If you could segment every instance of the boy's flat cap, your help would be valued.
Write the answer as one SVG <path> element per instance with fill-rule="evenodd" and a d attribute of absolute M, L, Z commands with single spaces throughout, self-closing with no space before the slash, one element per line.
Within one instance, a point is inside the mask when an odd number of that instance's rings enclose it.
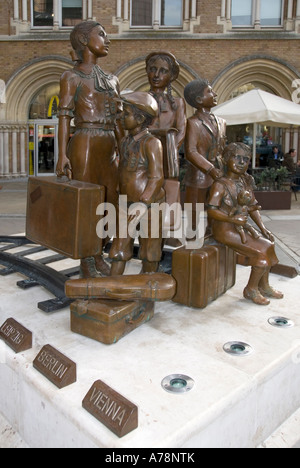
<path fill-rule="evenodd" d="M 157 117 L 159 110 L 157 101 L 147 92 L 126 92 L 121 94 L 121 100 L 124 104 L 128 103 L 136 107 L 149 115 L 153 117 Z"/>

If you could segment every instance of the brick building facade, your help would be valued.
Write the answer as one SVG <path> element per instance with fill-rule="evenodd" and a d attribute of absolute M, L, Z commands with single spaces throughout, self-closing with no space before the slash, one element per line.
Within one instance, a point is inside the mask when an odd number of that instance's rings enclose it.
<path fill-rule="evenodd" d="M 221 103 L 247 89 L 258 87 L 289 100 L 300 101 L 297 90 L 300 86 L 300 0 L 3 0 L 0 4 L 0 37 L 1 51 L 0 86 L 0 177 L 14 177 L 43 172 L 53 172 L 57 150 L 55 136 L 57 128 L 56 112 L 59 90 L 59 79 L 63 71 L 71 67 L 69 34 L 74 24 L 82 19 L 95 19 L 105 26 L 111 41 L 109 56 L 99 63 L 103 69 L 114 73 L 120 78 L 121 89 L 148 90 L 148 83 L 145 68 L 145 56 L 152 51 L 164 49 L 174 53 L 180 63 L 181 71 L 178 80 L 173 84 L 174 92 L 182 97 L 185 84 L 199 76 L 208 78 L 217 92 Z M 273 141 L 281 145 L 283 152 L 294 146 L 300 151 L 298 129 L 266 129 Z M 46 141 L 50 167 L 45 168 L 45 155 L 41 147 L 42 141 Z M 235 129 L 236 134 L 250 129 Z M 193 110 L 188 108 L 188 116 Z"/>

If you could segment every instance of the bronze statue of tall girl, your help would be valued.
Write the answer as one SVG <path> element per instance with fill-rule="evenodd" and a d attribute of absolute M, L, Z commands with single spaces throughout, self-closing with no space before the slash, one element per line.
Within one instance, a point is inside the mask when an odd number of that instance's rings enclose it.
<path fill-rule="evenodd" d="M 67 175 L 71 179 L 97 184 L 106 187 L 106 201 L 117 206 L 117 174 L 118 168 L 116 156 L 116 146 L 124 134 L 119 119 L 119 110 L 116 100 L 119 96 L 119 81 L 114 75 L 105 73 L 97 64 L 97 60 L 108 55 L 110 42 L 104 28 L 98 23 L 94 21 L 85 21 L 75 26 L 70 37 L 73 50 L 73 59 L 76 63 L 73 70 L 67 71 L 61 76 L 60 93 L 59 128 L 58 133 L 59 157 L 56 172 L 58 176 Z M 99 273 L 109 275 L 109 269 L 104 261 L 103 255 L 81 259 L 81 276 L 86 277 L 95 277 Z M 70 140 L 70 124 L 74 117 L 76 132 Z"/>

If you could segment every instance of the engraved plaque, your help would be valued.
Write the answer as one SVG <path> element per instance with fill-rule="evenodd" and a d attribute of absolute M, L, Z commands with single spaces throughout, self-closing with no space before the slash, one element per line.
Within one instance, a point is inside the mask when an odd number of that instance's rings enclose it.
<path fill-rule="evenodd" d="M 120 438 L 124 436 L 138 427 L 138 407 L 132 403 L 100 380 L 99 380 L 94 383 L 82 402 L 82 406 L 97 419 L 101 422 Z"/>
<path fill-rule="evenodd" d="M 27 329 L 22 325 L 12 318 L 8 318 L 1 327 L 0 332 L 0 336 L 6 343 L 10 347 L 17 353 L 25 351 L 32 348 L 32 332 Z"/>
<path fill-rule="evenodd" d="M 49 345 L 45 345 L 38 354 L 33 362 L 33 367 L 41 373 L 49 380 L 60 389 L 65 387 L 75 382 L 76 382 L 76 364 L 64 355 L 51 346 Z"/>

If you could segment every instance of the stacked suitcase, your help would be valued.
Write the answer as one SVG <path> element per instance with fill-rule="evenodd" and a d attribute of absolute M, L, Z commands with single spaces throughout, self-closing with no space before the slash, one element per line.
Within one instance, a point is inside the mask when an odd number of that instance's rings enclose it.
<path fill-rule="evenodd" d="M 171 300 L 176 292 L 176 283 L 172 276 L 161 273 L 140 275 L 127 275 L 103 278 L 70 280 L 65 284 L 66 296 L 77 300 L 71 306 L 71 330 L 75 332 L 106 344 L 114 344 L 121 338 L 152 318 L 154 314 L 155 302 Z"/>

